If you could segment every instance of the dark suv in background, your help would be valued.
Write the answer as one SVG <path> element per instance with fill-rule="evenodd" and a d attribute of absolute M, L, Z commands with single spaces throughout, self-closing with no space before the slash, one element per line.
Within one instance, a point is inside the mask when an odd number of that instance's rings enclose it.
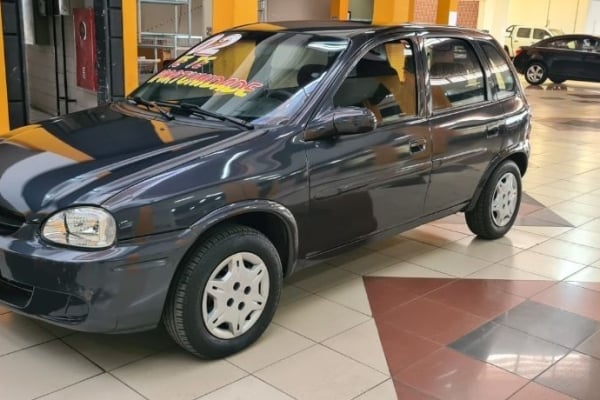
<path fill-rule="evenodd" d="M 470 229 L 484 239 L 500 238 L 513 226 L 521 199 L 521 180 L 529 160 L 530 110 L 505 52 L 487 33 L 448 27 L 408 25 L 391 27 L 329 21 L 325 22 L 290 22 L 242 26 L 213 36 L 192 49 L 140 87 L 127 100 L 43 122 L 2 134 L 0 144 L 0 302 L 14 311 L 77 330 L 99 332 L 126 332 L 153 328 L 162 320 L 177 343 L 196 355 L 212 358 L 233 354 L 255 341 L 269 325 L 279 301 L 284 276 L 367 241 L 394 234 L 457 212 L 464 212 Z"/>

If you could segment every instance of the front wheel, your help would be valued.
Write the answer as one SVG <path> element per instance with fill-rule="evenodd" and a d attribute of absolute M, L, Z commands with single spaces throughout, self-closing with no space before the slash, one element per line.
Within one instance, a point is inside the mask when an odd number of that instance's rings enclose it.
<path fill-rule="evenodd" d="M 539 62 L 532 62 L 527 68 L 525 72 L 525 78 L 527 82 L 533 85 L 539 85 L 545 82 L 547 78 L 547 69 L 545 65 Z"/>
<path fill-rule="evenodd" d="M 252 228 L 236 225 L 227 225 L 213 231 L 200 245 L 189 259 L 181 265 L 170 291 L 164 313 L 163 320 L 169 334 L 184 349 L 202 358 L 222 358 L 237 352 L 247 347 L 260 337 L 271 321 L 278 303 L 282 288 L 282 266 L 277 250 L 265 236 Z"/>
<path fill-rule="evenodd" d="M 521 199 L 522 188 L 520 171 L 516 164 L 512 161 L 508 160 L 501 164 L 492 174 L 487 181 L 479 198 L 475 206 L 472 210 L 465 213 L 466 221 L 468 226 L 472 232 L 481 238 L 490 240 L 499 238 L 505 235 L 513 225 L 517 216 Z"/>

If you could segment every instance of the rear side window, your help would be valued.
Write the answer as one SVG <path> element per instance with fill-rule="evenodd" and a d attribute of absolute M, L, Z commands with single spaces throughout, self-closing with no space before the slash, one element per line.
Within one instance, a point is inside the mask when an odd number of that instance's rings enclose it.
<path fill-rule="evenodd" d="M 548 32 L 542 29 L 534 29 L 533 32 L 533 39 L 540 40 L 541 40 L 545 38 L 551 36 Z"/>
<path fill-rule="evenodd" d="M 466 40 L 450 38 L 428 38 L 425 43 L 426 49 L 427 63 L 429 71 L 433 106 L 433 110 L 440 110 L 477 103 L 485 100 L 485 87 L 483 70 L 471 45 Z"/>
<path fill-rule="evenodd" d="M 486 42 L 482 42 L 481 45 L 490 63 L 494 82 L 494 93 L 495 91 L 499 100 L 513 96 L 516 92 L 516 88 L 515 79 L 509 66 L 507 63 L 505 58 L 496 47 Z"/>
<path fill-rule="evenodd" d="M 519 28 L 517 31 L 517 37 L 524 38 L 529 38 L 531 34 L 531 28 Z"/>

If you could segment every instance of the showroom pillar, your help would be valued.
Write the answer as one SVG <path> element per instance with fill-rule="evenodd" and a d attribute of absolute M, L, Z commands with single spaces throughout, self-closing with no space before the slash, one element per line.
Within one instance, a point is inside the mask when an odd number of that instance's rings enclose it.
<path fill-rule="evenodd" d="M 11 128 L 9 126 L 8 101 L 6 79 L 6 73 L 4 59 L 4 49 L 3 30 L 2 11 L 2 7 L 0 7 L 0 136 Z"/>
<path fill-rule="evenodd" d="M 455 26 L 457 25 L 458 11 L 458 6 L 459 0 L 438 0 L 437 8 L 436 21 L 437 24 L 451 25 Z"/>
<path fill-rule="evenodd" d="M 348 20 L 349 4 L 349 0 L 330 0 L 330 18 L 337 20 Z"/>
<path fill-rule="evenodd" d="M 256 0 L 219 0 L 217 1 L 213 1 L 212 8 L 213 16 L 212 23 L 213 33 L 217 33 L 232 27 L 245 24 L 257 22 L 258 20 L 258 8 Z"/>
<path fill-rule="evenodd" d="M 391 24 L 397 24 L 412 21 L 413 19 L 416 0 L 374 0 L 373 17 L 373 23 L 382 25 Z"/>

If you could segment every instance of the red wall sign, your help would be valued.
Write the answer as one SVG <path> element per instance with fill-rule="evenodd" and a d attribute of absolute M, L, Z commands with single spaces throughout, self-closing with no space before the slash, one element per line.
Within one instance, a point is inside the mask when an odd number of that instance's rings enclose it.
<path fill-rule="evenodd" d="M 73 9 L 74 25 L 77 81 L 77 86 L 86 89 L 94 91 L 98 91 L 98 80 L 96 66 L 96 47 L 95 34 L 94 11 L 92 8 Z"/>

